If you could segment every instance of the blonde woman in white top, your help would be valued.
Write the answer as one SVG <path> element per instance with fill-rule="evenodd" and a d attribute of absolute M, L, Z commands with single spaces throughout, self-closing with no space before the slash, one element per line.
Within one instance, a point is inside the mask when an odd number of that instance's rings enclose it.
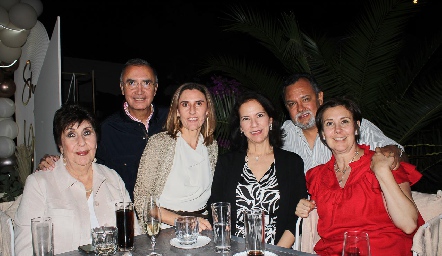
<path fill-rule="evenodd" d="M 218 153 L 218 147 L 213 134 L 215 129 L 216 119 L 213 101 L 209 91 L 204 85 L 193 83 L 187 83 L 180 86 L 176 91 L 172 99 L 166 125 L 166 131 L 155 135 L 150 138 L 141 158 L 134 193 L 134 200 L 136 209 L 141 221 L 142 213 L 143 198 L 150 193 L 160 195 L 161 206 L 165 208 L 162 213 L 162 222 L 168 225 L 174 225 L 175 218 L 181 215 L 190 215 L 199 216 L 200 230 L 211 229 L 211 225 L 206 219 L 207 215 L 206 204 L 210 196 L 212 180 Z"/>

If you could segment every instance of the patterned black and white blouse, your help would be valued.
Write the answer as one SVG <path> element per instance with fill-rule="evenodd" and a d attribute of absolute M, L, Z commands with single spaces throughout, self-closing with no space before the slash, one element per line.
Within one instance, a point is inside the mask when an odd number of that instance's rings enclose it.
<path fill-rule="evenodd" d="M 264 210 L 265 218 L 265 242 L 269 244 L 274 244 L 276 232 L 277 212 L 279 208 L 279 202 L 280 196 L 277 178 L 276 177 L 275 162 L 272 163 L 269 169 L 261 179 L 258 182 L 248 166 L 247 160 L 244 165 L 240 180 L 236 189 L 236 198 L 237 212 L 236 231 L 235 235 L 241 237 L 245 237 L 244 226 L 244 211 L 252 209 L 257 209 Z"/>

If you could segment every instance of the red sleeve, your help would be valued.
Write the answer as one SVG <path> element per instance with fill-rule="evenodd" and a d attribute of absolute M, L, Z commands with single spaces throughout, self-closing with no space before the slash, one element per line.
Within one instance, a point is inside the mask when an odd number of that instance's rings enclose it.
<path fill-rule="evenodd" d="M 422 176 L 420 172 L 416 170 L 416 166 L 410 164 L 405 162 L 401 162 L 399 167 L 397 170 L 393 171 L 392 172 L 395 179 L 398 184 L 405 182 L 410 182 L 410 186 L 414 184 L 420 180 Z"/>
<path fill-rule="evenodd" d="M 323 179 L 323 175 L 321 175 L 321 167 L 324 165 L 319 165 L 321 166 L 317 166 L 307 171 L 306 176 L 306 184 L 307 190 L 311 197 L 310 199 L 315 200 L 316 200 L 315 197 L 318 190 L 318 189 L 321 189 L 319 185 L 318 184 L 320 184 L 320 180 Z"/>

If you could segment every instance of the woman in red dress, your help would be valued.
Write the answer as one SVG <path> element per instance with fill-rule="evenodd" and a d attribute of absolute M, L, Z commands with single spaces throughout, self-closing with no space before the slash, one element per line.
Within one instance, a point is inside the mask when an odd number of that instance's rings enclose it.
<path fill-rule="evenodd" d="M 326 163 L 311 169 L 306 173 L 306 179 L 308 191 L 311 196 L 311 200 L 301 199 L 296 208 L 296 214 L 300 217 L 307 217 L 309 212 L 316 207 L 319 215 L 318 232 L 321 238 L 314 248 L 315 252 L 320 255 L 342 255 L 344 231 L 358 230 L 367 232 L 369 236 L 371 255 L 412 255 L 411 249 L 413 235 L 419 226 L 424 223 L 412 198 L 410 186 L 419 180 L 422 175 L 410 164 L 401 161 L 399 168 L 393 171 L 393 153 L 387 156 L 383 155 L 378 147 L 375 151 L 371 151 L 368 146 L 358 145 L 359 133 L 359 128 L 362 117 L 359 107 L 352 101 L 346 98 L 334 98 L 323 104 L 317 111 L 316 122 L 320 138 L 333 152 L 332 158 Z"/>

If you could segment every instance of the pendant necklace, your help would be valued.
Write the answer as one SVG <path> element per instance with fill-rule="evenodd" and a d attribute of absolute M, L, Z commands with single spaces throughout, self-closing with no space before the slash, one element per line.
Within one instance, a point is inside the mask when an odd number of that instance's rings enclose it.
<path fill-rule="evenodd" d="M 340 180 L 337 181 L 340 183 L 342 183 L 344 178 L 344 176 L 349 167 L 350 167 L 349 164 L 352 163 L 359 154 L 358 149 L 357 151 L 356 149 L 355 154 L 353 157 L 345 167 L 344 167 L 342 171 L 340 169 L 337 164 L 337 162 L 335 162 L 334 166 L 336 175 L 338 172 L 342 172 L 342 175 Z"/>
<path fill-rule="evenodd" d="M 255 161 L 258 161 L 261 156 L 263 156 L 273 153 L 273 148 L 271 148 L 271 150 L 269 152 L 265 153 L 255 156 L 254 157 Z M 250 153 L 248 149 L 247 152 L 248 153 L 246 157 L 247 157 L 247 161 L 248 161 L 249 153 Z"/>

